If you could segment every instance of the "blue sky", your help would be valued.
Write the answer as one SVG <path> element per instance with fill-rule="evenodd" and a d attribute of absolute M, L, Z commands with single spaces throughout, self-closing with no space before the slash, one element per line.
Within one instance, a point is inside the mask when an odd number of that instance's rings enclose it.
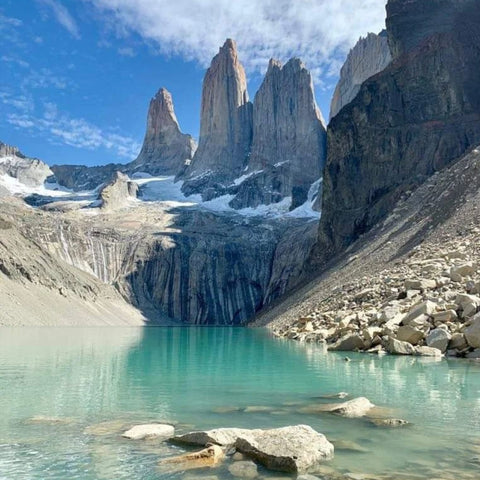
<path fill-rule="evenodd" d="M 302 58 L 314 75 L 317 100 L 324 116 L 328 117 L 330 99 L 343 59 L 360 35 L 383 29 L 385 0 L 274 0 L 168 0 L 2 0 L 0 7 L 0 140 L 19 147 L 26 155 L 38 157 L 50 164 L 61 163 L 93 165 L 133 160 L 139 151 L 143 138 L 149 100 L 160 87 L 165 87 L 172 93 L 177 116 L 182 130 L 198 138 L 201 85 L 206 66 L 227 36 L 236 39 L 241 59 L 247 69 L 250 97 L 255 95 L 270 57 L 286 60 L 293 55 Z"/>

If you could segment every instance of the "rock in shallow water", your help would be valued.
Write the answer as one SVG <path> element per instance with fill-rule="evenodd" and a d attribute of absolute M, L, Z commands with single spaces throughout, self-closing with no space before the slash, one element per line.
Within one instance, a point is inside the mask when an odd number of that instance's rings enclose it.
<path fill-rule="evenodd" d="M 307 425 L 299 425 L 275 429 L 263 430 L 258 429 L 254 430 L 230 428 L 224 428 L 207 431 L 192 432 L 172 439 L 174 443 L 197 445 L 204 445 L 211 443 L 223 446 L 233 446 L 242 453 L 271 470 L 290 472 L 303 472 L 325 460 L 333 458 L 334 448 L 324 435 L 317 432 Z"/>
<path fill-rule="evenodd" d="M 174 467 L 174 469 L 188 470 L 207 467 L 212 467 L 217 465 L 224 459 L 225 455 L 223 449 L 217 445 L 210 445 L 210 446 L 200 451 L 186 454 L 161 460 L 159 464 L 161 466 L 166 466 L 170 465 Z"/>
<path fill-rule="evenodd" d="M 175 429 L 173 426 L 164 424 L 145 424 L 143 425 L 137 425 L 122 434 L 123 437 L 128 438 L 134 440 L 138 440 L 147 438 L 158 437 L 163 437 L 168 438 L 174 435 Z"/>
<path fill-rule="evenodd" d="M 235 477 L 246 478 L 254 478 L 258 476 L 258 472 L 256 464 L 250 461 L 238 461 L 230 465 L 228 469 L 231 474 Z"/>

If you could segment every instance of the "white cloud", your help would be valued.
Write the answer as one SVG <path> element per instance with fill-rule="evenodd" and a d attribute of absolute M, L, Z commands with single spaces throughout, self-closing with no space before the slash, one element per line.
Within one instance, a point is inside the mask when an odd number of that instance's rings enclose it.
<path fill-rule="evenodd" d="M 54 0 L 41 0 L 43 4 L 49 7 L 52 11 L 57 21 L 75 38 L 79 39 L 80 35 L 78 27 L 76 22 L 69 12 L 67 8 L 62 4 Z"/>
<path fill-rule="evenodd" d="M 63 77 L 55 75 L 50 69 L 44 68 L 37 70 L 31 70 L 28 74 L 24 76 L 21 85 L 23 89 L 29 91 L 32 89 L 54 88 L 59 90 L 63 90 L 73 86 L 72 82 Z"/>
<path fill-rule="evenodd" d="M 95 150 L 102 148 L 110 150 L 119 156 L 131 160 L 137 156 L 141 146 L 136 140 L 120 134 L 113 129 L 103 129 L 80 118 L 72 118 L 67 115 L 59 113 L 57 106 L 53 103 L 44 103 L 44 111 L 42 116 L 35 116 L 27 112 L 7 114 L 7 121 L 14 126 L 27 129 L 33 133 L 44 135 L 51 143 L 60 143 L 74 147 L 89 150 Z"/>
<path fill-rule="evenodd" d="M 378 33 L 384 26 L 386 0 L 189 0 L 84 0 L 92 3 L 105 14 L 103 18 L 113 26 L 117 32 L 128 31 L 138 33 L 146 40 L 156 42 L 163 54 L 178 54 L 188 60 L 195 60 L 205 67 L 228 36 L 237 41 L 241 59 L 249 73 L 265 70 L 270 56 L 284 60 L 296 55 L 304 60 L 317 78 L 328 76 L 332 63 L 338 71 L 338 59 L 344 57 L 359 37 L 371 31 Z"/>

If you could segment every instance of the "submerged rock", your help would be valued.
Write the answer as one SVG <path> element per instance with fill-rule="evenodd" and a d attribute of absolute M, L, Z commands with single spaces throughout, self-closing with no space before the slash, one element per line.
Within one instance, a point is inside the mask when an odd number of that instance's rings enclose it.
<path fill-rule="evenodd" d="M 350 418 L 362 417 L 366 415 L 375 405 L 370 402 L 366 397 L 359 397 L 342 403 L 334 404 L 313 405 L 301 408 L 299 411 L 303 413 L 313 414 L 318 413 L 332 413 Z"/>
<path fill-rule="evenodd" d="M 373 425 L 380 427 L 394 427 L 392 428 L 404 426 L 411 424 L 407 421 L 402 419 L 388 418 L 374 418 L 370 420 Z"/>
<path fill-rule="evenodd" d="M 237 461 L 230 465 L 228 469 L 231 474 L 235 477 L 246 478 L 255 478 L 258 476 L 258 472 L 257 467 L 255 463 L 251 461 Z"/>

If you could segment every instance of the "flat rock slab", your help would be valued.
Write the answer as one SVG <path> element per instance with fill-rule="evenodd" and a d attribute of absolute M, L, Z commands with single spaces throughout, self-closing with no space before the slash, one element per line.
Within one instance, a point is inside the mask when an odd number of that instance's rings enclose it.
<path fill-rule="evenodd" d="M 257 429 L 253 430 L 232 428 L 224 428 L 208 431 L 192 432 L 185 435 L 175 437 L 171 440 L 175 443 L 204 446 L 210 443 L 222 446 L 233 446 L 240 452 L 271 470 L 289 472 L 304 472 L 325 460 L 333 458 L 334 448 L 324 435 L 317 432 L 307 425 L 299 425 L 273 429 L 263 430 Z"/>
<path fill-rule="evenodd" d="M 137 425 L 122 434 L 123 437 L 128 438 L 134 440 L 139 440 L 147 438 L 162 437 L 167 438 L 172 437 L 175 433 L 175 429 L 173 426 L 165 424 L 145 424 L 143 425 Z"/>

